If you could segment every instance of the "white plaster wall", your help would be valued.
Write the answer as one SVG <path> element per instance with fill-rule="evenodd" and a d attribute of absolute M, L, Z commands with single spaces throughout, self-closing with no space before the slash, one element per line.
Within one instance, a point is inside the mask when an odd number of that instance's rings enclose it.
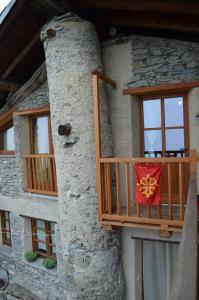
<path fill-rule="evenodd" d="M 198 156 L 199 154 L 199 119 L 198 121 L 195 117 L 198 113 L 199 115 L 199 88 L 194 88 L 189 92 L 188 96 L 189 104 L 189 118 L 190 136 L 190 149 L 196 149 L 197 153 Z M 197 183 L 197 191 L 199 194 L 199 178 L 198 176 Z M 199 173 L 199 165 L 198 163 L 197 170 Z"/>
<path fill-rule="evenodd" d="M 123 43 L 118 44 L 118 42 L 104 43 L 102 49 L 103 53 L 104 73 L 109 77 L 117 82 L 117 88 L 115 89 L 107 86 L 108 93 L 108 97 L 110 115 L 114 147 L 114 156 L 127 157 L 139 156 L 139 131 L 138 126 L 139 122 L 138 101 L 137 99 L 129 96 L 123 96 L 122 91 L 131 78 L 132 67 L 131 50 L 131 41 L 127 40 L 123 40 Z M 136 254 L 135 249 L 139 242 L 131 239 L 132 230 L 126 229 L 121 229 L 122 237 L 122 258 L 125 277 L 127 300 L 137 300 L 137 292 L 136 285 L 140 279 L 139 275 L 136 269 L 139 269 L 135 263 L 135 256 Z M 134 193 L 132 188 L 131 197 L 133 198 Z M 125 179 L 121 178 L 121 184 Z M 137 273 L 137 277 L 135 279 L 135 273 Z M 130 182 L 133 182 L 132 177 Z"/>
<path fill-rule="evenodd" d="M 15 214 L 18 215 L 36 218 L 46 220 L 57 222 L 59 219 L 59 215 L 58 202 L 57 200 L 50 197 L 38 197 L 30 196 L 26 193 L 23 194 L 14 196 L 4 195 L 1 194 L 0 203 L 0 209 L 3 210 L 10 211 Z"/>

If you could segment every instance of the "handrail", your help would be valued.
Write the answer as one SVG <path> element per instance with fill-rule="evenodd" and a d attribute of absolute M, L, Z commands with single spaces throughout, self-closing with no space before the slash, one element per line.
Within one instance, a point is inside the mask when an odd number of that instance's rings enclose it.
<path fill-rule="evenodd" d="M 54 158 L 54 155 L 52 154 L 30 154 L 28 155 L 24 155 L 21 157 L 26 158 Z"/>
<path fill-rule="evenodd" d="M 178 299 L 183 300 L 188 300 L 186 299 L 194 300 L 198 299 L 197 296 L 197 255 L 198 237 L 197 200 L 197 179 L 196 172 L 192 172 L 191 174 L 188 195 L 187 200 L 187 204 L 183 229 L 180 246 L 178 253 L 178 259 L 176 265 L 175 273 L 170 296 L 170 300 L 174 300 Z"/>
<path fill-rule="evenodd" d="M 132 163 L 132 162 L 139 163 L 158 163 L 175 162 L 190 162 L 190 157 L 168 157 L 152 158 L 136 157 L 138 158 L 124 157 L 102 157 L 104 158 L 100 158 L 96 159 L 100 162 L 105 163 L 115 163 L 119 162 L 123 163 L 127 162 Z"/>
<path fill-rule="evenodd" d="M 52 195 L 56 196 L 57 194 L 57 186 L 56 169 L 54 155 L 52 154 L 32 154 L 28 155 L 24 155 L 23 157 L 25 162 L 26 182 L 26 191 L 32 193 L 34 193 Z"/>

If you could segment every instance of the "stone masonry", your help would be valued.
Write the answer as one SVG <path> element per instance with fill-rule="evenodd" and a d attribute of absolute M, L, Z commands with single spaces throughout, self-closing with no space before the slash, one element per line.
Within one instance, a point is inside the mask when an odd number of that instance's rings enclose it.
<path fill-rule="evenodd" d="M 199 70 L 198 66 L 199 62 L 199 47 L 198 43 L 194 43 L 183 41 L 172 40 L 160 38 L 136 36 L 131 36 L 132 48 L 132 79 L 128 86 L 133 87 L 150 86 L 168 83 L 173 83 L 194 81 L 199 79 Z"/>
<path fill-rule="evenodd" d="M 95 167 L 95 148 L 93 114 L 92 87 L 91 72 L 95 69 L 103 69 L 100 54 L 100 45 L 94 27 L 89 23 L 74 17 L 68 19 L 64 18 L 52 21 L 41 31 L 45 49 L 51 113 L 53 139 L 57 171 L 60 210 L 61 228 L 65 269 L 67 277 L 67 289 L 68 299 L 96 299 L 100 300 L 111 299 L 123 300 L 123 280 L 120 256 L 120 246 L 119 239 L 116 233 L 108 233 L 98 224 Z M 72 127 L 72 132 L 69 138 L 59 136 L 57 132 L 58 124 L 70 123 Z M 106 105 L 102 105 L 103 114 L 106 118 L 103 122 L 104 133 L 109 136 Z M 111 148 L 107 142 L 105 152 L 110 154 Z M 54 32 L 54 36 L 48 37 L 48 32 Z"/>

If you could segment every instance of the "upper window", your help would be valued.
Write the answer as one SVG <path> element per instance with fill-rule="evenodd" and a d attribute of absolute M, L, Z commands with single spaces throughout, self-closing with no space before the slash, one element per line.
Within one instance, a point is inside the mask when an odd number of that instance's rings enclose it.
<path fill-rule="evenodd" d="M 0 130 L 0 154 L 14 154 L 15 152 L 14 135 L 14 129 L 13 125 L 10 125 L 5 127 L 1 129 Z"/>
<path fill-rule="evenodd" d="M 2 238 L 2 243 L 7 245 L 10 246 L 11 246 L 11 235 L 10 218 L 10 212 L 6 211 L 0 211 L 1 218 L 1 222 Z"/>
<path fill-rule="evenodd" d="M 32 154 L 44 154 L 51 153 L 53 152 L 52 145 L 51 131 L 50 120 L 50 115 L 42 115 L 40 116 L 36 116 L 30 117 L 30 136 L 31 150 Z"/>
<path fill-rule="evenodd" d="M 33 219 L 31 220 L 32 226 L 32 234 L 33 246 L 33 250 L 38 252 L 41 256 L 48 257 L 56 257 L 56 253 L 55 236 L 55 223 L 47 221 L 37 219 Z"/>
<path fill-rule="evenodd" d="M 162 97 L 142 99 L 142 113 L 143 115 L 141 119 L 143 120 L 142 125 L 142 150 L 145 157 L 153 157 L 170 156 L 179 157 L 183 156 L 188 153 L 189 149 L 188 138 L 188 111 L 187 107 L 186 98 L 182 95 L 173 97 L 172 96 L 166 97 Z"/>

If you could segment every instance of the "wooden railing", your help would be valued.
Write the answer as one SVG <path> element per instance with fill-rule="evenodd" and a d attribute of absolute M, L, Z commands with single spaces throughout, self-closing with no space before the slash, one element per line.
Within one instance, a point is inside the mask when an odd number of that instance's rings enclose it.
<path fill-rule="evenodd" d="M 196 202 L 197 194 L 197 180 L 196 167 L 191 173 L 189 187 L 185 217 L 181 239 L 176 264 L 174 278 L 170 295 L 169 300 L 174 300 L 179 299 L 183 300 L 192 299 L 198 299 L 197 294 L 198 284 L 197 280 L 198 276 L 198 241 L 198 223 L 197 200 Z"/>
<path fill-rule="evenodd" d="M 114 88 L 117 86 L 116 82 L 106 76 L 98 71 L 93 71 L 93 90 L 94 112 L 95 143 L 96 149 L 96 172 L 97 182 L 98 204 L 98 214 L 99 222 L 108 228 L 115 226 L 135 227 L 152 229 L 156 229 L 162 232 L 181 231 L 183 226 L 189 183 L 189 179 L 193 169 L 195 170 L 198 159 L 196 156 L 196 151 L 191 151 L 191 157 L 186 157 L 188 154 L 188 149 L 182 149 L 178 151 L 172 151 L 170 150 L 165 153 L 158 151 L 151 153 L 145 153 L 146 156 L 153 156 L 153 158 L 104 158 L 101 144 L 100 91 L 100 80 Z M 157 206 L 143 206 L 135 204 L 134 189 L 135 181 L 133 167 L 134 163 L 148 163 L 146 164 L 162 163 L 163 169 L 161 179 L 161 204 Z M 160 157 L 164 154 L 165 157 Z"/>
<path fill-rule="evenodd" d="M 36 155 L 24 155 L 23 157 L 25 161 L 26 183 L 26 191 L 33 193 L 52 195 L 57 195 L 57 190 L 56 169 L 54 155 L 48 154 L 37 154 L 39 155 L 34 154 Z"/>
<path fill-rule="evenodd" d="M 154 158 L 97 158 L 98 182 L 99 214 L 99 221 L 105 225 L 118 226 L 135 227 L 153 229 L 157 229 L 163 231 L 181 231 L 182 229 L 186 204 L 189 182 L 190 166 L 192 162 L 196 163 L 196 156 L 192 157 L 176 157 Z M 135 203 L 134 190 L 135 181 L 134 180 L 134 172 L 133 167 L 134 163 L 145 163 L 149 164 L 162 163 L 161 190 L 161 204 L 157 206 L 142 206 Z M 194 155 L 195 151 L 191 153 Z"/>

